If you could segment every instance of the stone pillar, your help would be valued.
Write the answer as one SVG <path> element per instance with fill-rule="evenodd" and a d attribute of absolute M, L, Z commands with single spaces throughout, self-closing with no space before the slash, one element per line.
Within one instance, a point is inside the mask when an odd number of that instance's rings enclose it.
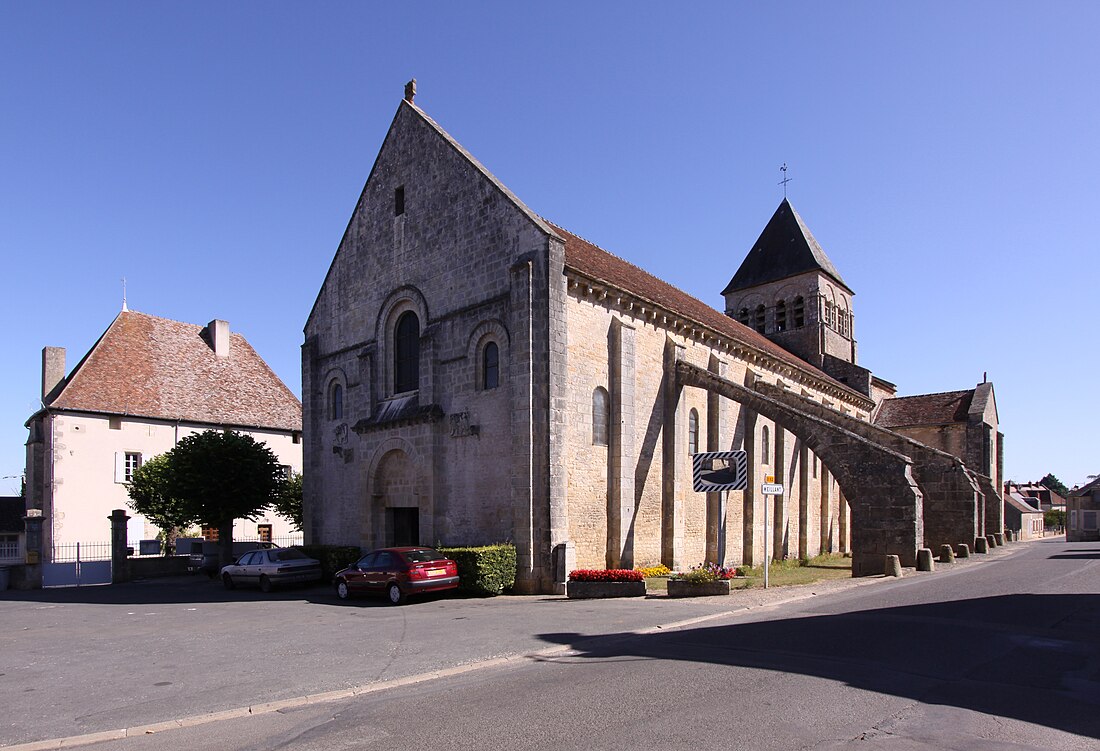
<path fill-rule="evenodd" d="M 512 473 L 513 537 L 517 550 L 517 589 L 522 592 L 534 592 L 537 586 L 535 581 L 533 500 L 535 495 L 533 471 L 533 386 L 531 261 L 521 261 L 512 267 L 510 294 L 511 333 L 509 370 L 512 381 Z"/>
<path fill-rule="evenodd" d="M 27 509 L 27 515 L 23 517 L 25 529 L 25 564 L 22 578 L 16 584 L 17 589 L 41 589 L 42 585 L 43 535 L 43 527 L 45 519 L 40 509 Z"/>
<path fill-rule="evenodd" d="M 832 477 L 828 468 L 821 461 L 819 474 L 820 500 L 820 553 L 825 554 L 833 551 L 833 533 L 831 493 L 832 489 Z"/>
<path fill-rule="evenodd" d="M 774 443 L 773 466 L 775 482 L 784 485 L 784 494 L 772 496 L 770 501 L 772 516 L 772 545 L 771 556 L 772 560 L 784 560 L 788 553 L 788 543 L 787 494 L 791 489 L 787 481 L 786 448 L 786 433 L 779 423 L 774 423 Z"/>
<path fill-rule="evenodd" d="M 607 544 L 606 561 L 608 568 L 633 568 L 633 522 L 635 510 L 635 483 L 634 470 L 637 460 L 635 445 L 635 400 L 636 378 L 635 329 L 616 317 L 612 322 L 609 334 L 609 350 L 610 426 L 608 451 L 607 518 Z"/>
<path fill-rule="evenodd" d="M 114 509 L 108 519 L 111 523 L 111 549 L 112 571 L 112 583 L 126 582 L 130 580 L 129 559 L 127 552 L 127 522 L 130 518 L 123 509 Z"/>
<path fill-rule="evenodd" d="M 756 502 L 761 482 L 759 470 L 757 442 L 757 416 L 755 412 L 743 406 L 741 412 L 744 423 L 744 446 L 748 456 L 747 467 L 747 485 L 743 495 L 742 534 L 743 545 L 742 560 L 744 565 L 751 567 L 759 564 L 761 558 L 756 553 L 756 544 L 759 538 L 756 534 Z"/>
<path fill-rule="evenodd" d="M 708 492 L 706 496 L 706 560 L 725 567 L 729 549 L 726 524 L 728 493 Z M 722 426 L 728 423 L 729 402 L 713 391 L 707 391 L 706 451 L 717 451 L 722 450 L 723 443 L 721 434 Z M 711 354 L 708 370 L 723 378 L 727 376 L 728 364 Z"/>
<path fill-rule="evenodd" d="M 682 388 L 676 372 L 676 363 L 684 357 L 685 347 L 669 337 L 665 344 L 663 393 L 662 492 L 662 563 L 675 571 L 683 567 L 682 559 L 684 531 L 683 500 L 684 478 L 678 468 L 686 451 L 686 420 L 683 414 Z"/>
<path fill-rule="evenodd" d="M 797 500 L 798 504 L 798 533 L 799 537 L 798 550 L 799 559 L 806 559 L 810 558 L 809 545 L 809 532 L 810 528 L 809 515 L 809 502 L 811 474 L 809 465 L 810 459 L 809 451 L 802 440 L 796 440 L 797 459 L 799 471 L 799 483 Z"/>
<path fill-rule="evenodd" d="M 850 529 L 849 518 L 850 510 L 848 502 L 843 490 L 838 487 L 837 497 L 838 499 L 837 507 L 838 523 L 838 549 L 840 553 L 847 553 L 850 549 Z"/>

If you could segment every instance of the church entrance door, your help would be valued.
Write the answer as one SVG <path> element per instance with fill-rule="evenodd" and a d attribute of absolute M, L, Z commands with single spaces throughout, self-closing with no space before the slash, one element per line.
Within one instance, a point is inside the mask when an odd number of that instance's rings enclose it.
<path fill-rule="evenodd" d="M 387 545 L 393 547 L 412 546 L 419 545 L 419 508 L 413 507 L 409 508 L 386 508 L 386 529 Z"/>

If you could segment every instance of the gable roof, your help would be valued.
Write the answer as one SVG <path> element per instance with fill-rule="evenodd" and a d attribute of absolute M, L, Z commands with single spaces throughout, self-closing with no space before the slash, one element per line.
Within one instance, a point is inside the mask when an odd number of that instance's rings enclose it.
<path fill-rule="evenodd" d="M 1081 487 L 1073 490 L 1070 493 L 1070 497 L 1088 497 L 1100 489 L 1100 476 Z"/>
<path fill-rule="evenodd" d="M 122 311 L 45 405 L 50 409 L 94 412 L 240 427 L 298 431 L 302 430 L 302 404 L 240 334 L 230 333 L 229 355 L 218 358 L 210 344 L 207 328 L 131 311 Z"/>
<path fill-rule="evenodd" d="M 912 426 L 937 425 L 953 423 L 966 423 L 975 390 L 967 390 L 885 399 L 874 422 L 877 426 L 889 428 Z"/>
<path fill-rule="evenodd" d="M 1014 491 L 1008 493 L 1003 495 L 1004 500 L 1022 513 L 1032 513 L 1039 514 L 1043 513 L 1040 509 L 1028 502 L 1027 498 Z"/>
<path fill-rule="evenodd" d="M 722 294 L 726 294 L 813 271 L 822 271 L 851 293 L 834 266 L 808 228 L 788 200 L 784 198 Z"/>
<path fill-rule="evenodd" d="M 656 305 L 732 339 L 757 349 L 865 400 L 865 396 L 855 391 L 748 327 L 685 292 L 555 224 L 551 224 L 565 241 L 565 266 L 592 279 L 631 293 Z"/>

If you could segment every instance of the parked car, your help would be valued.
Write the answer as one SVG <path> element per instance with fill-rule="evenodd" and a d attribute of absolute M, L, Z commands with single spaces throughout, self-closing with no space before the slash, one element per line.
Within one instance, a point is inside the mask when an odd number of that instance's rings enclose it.
<path fill-rule="evenodd" d="M 296 548 L 277 548 L 255 550 L 245 553 L 233 564 L 223 567 L 220 573 L 223 584 L 226 589 L 234 589 L 237 585 L 256 584 L 263 592 L 270 592 L 273 587 L 278 585 L 316 581 L 322 578 L 321 562 L 308 556 Z"/>
<path fill-rule="evenodd" d="M 375 594 L 387 596 L 391 604 L 402 604 L 409 595 L 454 589 L 458 587 L 459 577 L 455 562 L 433 549 L 425 547 L 395 547 L 372 551 L 351 566 L 340 571 L 334 576 L 337 596 L 344 600 L 356 594 Z"/>
<path fill-rule="evenodd" d="M 220 575 L 221 567 L 219 541 L 201 540 L 191 540 L 190 543 L 188 571 L 192 573 L 203 573 L 213 580 Z M 245 553 L 257 549 L 279 547 L 273 543 L 250 541 L 234 541 L 232 545 L 234 558 L 239 558 Z"/>

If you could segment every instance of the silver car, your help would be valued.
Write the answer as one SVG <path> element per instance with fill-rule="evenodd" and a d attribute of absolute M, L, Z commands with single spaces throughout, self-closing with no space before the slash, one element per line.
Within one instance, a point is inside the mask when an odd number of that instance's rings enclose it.
<path fill-rule="evenodd" d="M 296 548 L 274 548 L 255 550 L 246 552 L 233 564 L 223 567 L 220 573 L 223 584 L 226 589 L 234 589 L 237 585 L 256 584 L 263 592 L 270 592 L 275 585 L 318 581 L 322 576 L 320 561 L 309 557 Z"/>

